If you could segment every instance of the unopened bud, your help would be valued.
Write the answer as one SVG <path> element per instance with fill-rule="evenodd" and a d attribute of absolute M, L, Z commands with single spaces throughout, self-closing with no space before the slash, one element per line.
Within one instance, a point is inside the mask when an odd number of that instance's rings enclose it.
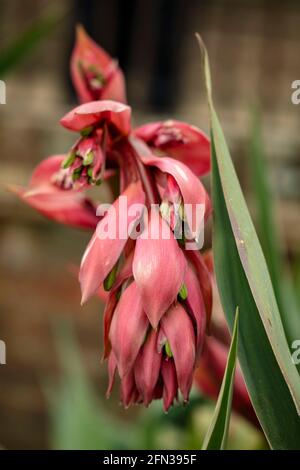
<path fill-rule="evenodd" d="M 179 295 L 182 300 L 186 300 L 188 296 L 188 291 L 186 285 L 183 283 L 179 291 Z"/>
<path fill-rule="evenodd" d="M 116 278 L 118 268 L 118 264 L 117 262 L 105 279 L 103 283 L 103 284 L 105 291 L 109 291 L 112 288 Z"/>
<path fill-rule="evenodd" d="M 91 178 L 93 178 L 93 168 L 91 167 L 87 169 L 87 175 Z"/>
<path fill-rule="evenodd" d="M 170 358 L 174 357 L 173 356 L 169 342 L 167 341 L 165 344 L 165 349 L 166 355 Z"/>
<path fill-rule="evenodd" d="M 68 168 L 74 163 L 76 156 L 76 155 L 75 151 L 71 151 L 69 155 L 63 160 L 62 165 L 61 165 L 63 169 L 67 169 Z"/>
<path fill-rule="evenodd" d="M 80 177 L 82 172 L 83 167 L 80 167 L 78 168 L 73 171 L 72 178 L 73 181 L 77 181 Z"/>
<path fill-rule="evenodd" d="M 83 165 L 85 166 L 90 166 L 94 159 L 94 155 L 93 151 L 89 151 L 85 156 L 83 160 Z"/>
<path fill-rule="evenodd" d="M 80 131 L 80 133 L 82 137 L 86 137 L 90 135 L 90 134 L 93 130 L 93 126 L 89 126 L 85 128 Z"/>

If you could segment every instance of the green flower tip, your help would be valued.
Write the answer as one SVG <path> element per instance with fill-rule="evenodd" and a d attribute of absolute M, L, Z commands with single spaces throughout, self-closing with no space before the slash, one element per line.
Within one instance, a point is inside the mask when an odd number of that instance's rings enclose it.
<path fill-rule="evenodd" d="M 76 153 L 73 151 L 71 151 L 63 161 L 61 165 L 63 169 L 66 169 L 70 167 L 74 162 L 76 157 Z"/>
<path fill-rule="evenodd" d="M 116 278 L 118 267 L 118 263 L 116 263 L 116 264 L 112 269 L 105 279 L 103 283 L 104 289 L 105 291 L 109 291 L 112 288 Z"/>
<path fill-rule="evenodd" d="M 179 291 L 179 295 L 182 300 L 186 300 L 188 296 L 188 291 L 186 285 L 183 283 Z"/>
<path fill-rule="evenodd" d="M 93 126 L 89 126 L 85 128 L 80 131 L 80 133 L 82 137 L 86 137 L 90 135 L 93 130 Z"/>
<path fill-rule="evenodd" d="M 165 344 L 165 349 L 166 355 L 170 358 L 174 357 L 173 356 L 171 348 L 169 343 L 168 340 Z"/>
<path fill-rule="evenodd" d="M 86 166 L 92 165 L 90 164 L 92 163 L 94 159 L 94 155 L 93 151 L 89 151 L 85 156 L 83 161 L 83 165 Z"/>

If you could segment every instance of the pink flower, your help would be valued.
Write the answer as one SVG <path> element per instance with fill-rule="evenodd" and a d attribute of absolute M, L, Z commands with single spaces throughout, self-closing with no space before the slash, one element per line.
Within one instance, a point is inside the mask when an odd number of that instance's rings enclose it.
<path fill-rule="evenodd" d="M 146 227 L 127 258 L 125 263 L 117 275 L 110 291 L 104 314 L 104 356 L 109 360 L 109 381 L 107 396 L 111 393 L 116 372 L 121 380 L 121 400 L 126 407 L 134 403 L 142 403 L 147 407 L 153 399 L 163 398 L 165 412 L 178 399 L 180 391 L 184 400 L 188 401 L 190 389 L 193 381 L 194 371 L 202 350 L 207 319 L 211 315 L 206 310 L 204 299 L 207 293 L 202 291 L 196 266 L 186 259 L 184 252 L 178 245 L 174 238 L 163 239 L 161 229 L 164 225 L 167 234 L 170 229 L 157 212 L 153 212 Z M 158 238 L 150 239 L 146 236 L 151 231 L 155 233 L 158 226 Z"/>
<path fill-rule="evenodd" d="M 132 183 L 121 196 L 127 197 L 127 214 L 124 214 L 123 207 L 120 203 L 120 198 L 118 198 L 99 223 L 98 227 L 89 243 L 82 259 L 79 276 L 82 293 L 82 303 L 84 303 L 89 297 L 95 293 L 117 262 L 125 246 L 130 233 L 128 228 L 142 215 L 138 213 L 130 214 L 130 208 L 132 204 L 143 204 L 145 196 L 140 183 Z M 105 229 L 106 226 L 115 226 L 116 230 L 112 238 L 108 237 L 101 239 L 99 236 L 100 231 Z"/>
<path fill-rule="evenodd" d="M 76 43 L 72 54 L 70 68 L 71 66 L 71 76 L 80 101 L 84 103 L 89 101 L 110 99 L 126 103 L 125 82 L 123 74 L 116 61 L 114 60 L 88 36 L 82 26 L 77 26 L 77 32 Z"/>
<path fill-rule="evenodd" d="M 209 139 L 199 130 L 182 122 L 170 121 L 146 125 L 133 131 L 131 127 L 131 108 L 126 104 L 123 75 L 116 63 L 79 28 L 71 63 L 71 73 L 81 104 L 64 116 L 60 122 L 67 129 L 80 134 L 67 155 L 51 157 L 40 164 L 34 172 L 28 188 L 14 189 L 22 199 L 50 218 L 76 226 L 94 228 L 94 232 L 82 258 L 79 275 L 83 303 L 96 294 L 106 299 L 104 315 L 104 359 L 108 359 L 109 381 L 107 395 L 111 393 L 116 374 L 120 377 L 121 400 L 126 407 L 134 403 L 150 404 L 152 400 L 162 398 L 165 411 L 182 396 L 184 401 L 188 401 L 195 368 L 199 361 L 210 320 L 212 300 L 210 276 L 199 252 L 189 250 L 187 240 L 198 248 L 204 222 L 211 213 L 210 198 L 198 177 L 210 170 Z M 97 209 L 98 217 L 94 205 L 85 198 L 83 190 L 99 184 L 113 174 L 120 179 L 115 202 L 103 211 L 101 206 Z"/>
<path fill-rule="evenodd" d="M 100 101 L 94 101 L 83 104 L 77 107 L 65 115 L 60 121 L 60 122 L 64 127 L 73 131 L 80 132 L 87 130 L 89 127 L 96 128 L 96 127 L 103 128 L 105 124 L 112 132 L 115 131 L 118 135 L 128 135 L 130 131 L 130 126 L 131 108 L 124 104 L 115 101 L 107 100 Z"/>
<path fill-rule="evenodd" d="M 96 209 L 92 202 L 84 196 L 81 192 L 75 191 L 69 191 L 72 186 L 72 182 L 66 172 L 61 167 L 62 163 L 65 159 L 65 155 L 56 155 L 43 160 L 36 168 L 32 174 L 31 179 L 27 188 L 11 185 L 10 190 L 16 193 L 22 200 L 45 216 L 58 222 L 80 228 L 95 228 L 99 220 L 96 214 Z"/>
<path fill-rule="evenodd" d="M 130 131 L 130 122 L 131 110 L 129 106 L 112 101 L 95 101 L 81 105 L 66 114 L 60 121 L 63 126 L 72 131 L 80 132 L 81 136 L 73 146 L 68 156 L 63 164 L 63 168 L 67 169 L 75 186 L 88 186 L 101 183 L 104 171 L 106 165 L 107 155 L 112 148 L 115 140 L 119 142 L 122 138 L 127 136 Z"/>
<path fill-rule="evenodd" d="M 146 315 L 144 312 L 141 298 L 138 294 L 136 283 L 132 282 L 125 290 L 120 299 L 117 305 L 112 319 L 109 336 L 112 348 L 116 358 L 119 372 L 121 378 L 127 375 L 131 370 L 137 357 L 139 351 L 145 339 L 149 323 Z"/>
<path fill-rule="evenodd" d="M 151 153 L 148 147 L 140 140 L 135 138 L 131 138 L 132 144 L 138 153 L 140 158 L 144 165 L 154 167 L 160 170 L 160 172 L 171 175 L 177 184 L 178 189 L 177 192 L 180 193 L 182 202 L 188 210 L 186 214 L 187 221 L 193 237 L 197 240 L 200 235 L 202 230 L 203 218 L 207 218 L 211 212 L 211 204 L 207 193 L 201 182 L 189 168 L 185 164 L 168 157 L 158 157 Z M 203 211 L 203 215 L 199 214 L 199 209 L 202 205 Z"/>
<path fill-rule="evenodd" d="M 185 401 L 188 401 L 189 394 L 192 384 L 196 355 L 196 341 L 195 334 L 192 322 L 187 312 L 180 303 L 176 303 L 167 313 L 162 319 L 162 330 L 166 340 L 170 348 L 176 371 L 178 386 L 182 394 Z"/>
<path fill-rule="evenodd" d="M 148 225 L 142 235 L 137 240 L 134 254 L 133 265 L 133 273 L 142 301 L 143 308 L 146 313 L 153 328 L 157 327 L 160 320 L 164 313 L 177 298 L 178 293 L 184 281 L 186 266 L 186 260 L 170 228 L 158 213 L 155 210 L 150 213 L 150 219 Z M 166 238 L 162 237 L 164 230 Z M 157 237 L 155 237 L 155 229 L 157 232 Z"/>
<path fill-rule="evenodd" d="M 199 289 L 199 280 L 196 273 L 191 264 L 189 264 L 186 272 L 184 281 L 187 289 L 188 294 L 186 299 L 187 307 L 192 318 L 195 323 L 196 327 L 196 343 L 198 355 L 197 356 L 197 360 L 199 359 L 202 351 L 202 347 L 204 343 L 205 337 L 206 326 L 208 321 L 208 317 L 204 300 L 204 293 L 203 289 Z"/>
<path fill-rule="evenodd" d="M 175 301 L 171 307 L 165 312 L 157 329 L 153 329 L 144 311 L 141 297 L 135 281 L 127 280 L 120 292 L 120 298 L 115 308 L 109 330 L 109 338 L 111 345 L 111 349 L 109 353 L 109 383 L 107 394 L 110 395 L 117 371 L 121 380 L 121 400 L 126 407 L 134 403 L 141 403 L 148 406 L 153 399 L 163 398 L 165 412 L 178 399 L 180 390 L 184 400 L 188 401 L 190 389 L 192 384 L 197 352 L 196 332 L 197 328 L 190 317 L 186 303 Z"/>
<path fill-rule="evenodd" d="M 187 257 L 193 268 L 198 280 L 201 286 L 201 290 L 206 313 L 206 324 L 208 330 L 209 328 L 211 317 L 213 301 L 213 296 L 212 279 L 211 272 L 204 258 L 201 253 L 195 250 L 190 250 L 185 253 Z"/>
<path fill-rule="evenodd" d="M 210 143 L 208 137 L 199 129 L 186 123 L 174 120 L 170 120 L 146 124 L 133 130 L 136 136 L 145 141 L 150 148 L 159 156 L 168 156 L 180 161 L 189 167 L 190 170 L 197 176 L 202 176 L 210 171 Z"/>
<path fill-rule="evenodd" d="M 158 348 L 158 331 L 151 329 L 146 340 L 140 349 L 136 359 L 134 370 L 134 375 L 136 387 L 140 394 L 141 398 L 146 406 L 150 404 L 153 398 L 160 377 L 162 364 L 162 355 Z"/>

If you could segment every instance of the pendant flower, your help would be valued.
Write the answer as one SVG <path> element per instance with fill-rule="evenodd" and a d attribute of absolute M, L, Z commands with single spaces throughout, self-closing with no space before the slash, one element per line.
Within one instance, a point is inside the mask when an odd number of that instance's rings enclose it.
<path fill-rule="evenodd" d="M 212 211 L 209 197 L 199 178 L 210 170 L 210 146 L 208 138 L 201 130 L 182 122 L 170 121 L 147 124 L 136 129 L 131 128 L 131 109 L 126 103 L 124 76 L 117 64 L 79 28 L 76 43 L 71 60 L 71 75 L 81 104 L 64 116 L 60 122 L 64 128 L 80 134 L 67 155 L 58 155 L 45 160 L 35 169 L 28 188 L 14 188 L 15 192 L 26 202 L 49 218 L 78 227 L 90 228 L 94 230 L 81 262 L 79 277 L 83 303 L 96 294 L 107 292 L 103 323 L 104 337 L 104 359 L 108 360 L 109 383 L 107 393 L 109 397 L 117 374 L 121 382 L 121 402 L 127 407 L 134 403 L 143 403 L 146 407 L 155 399 L 162 399 L 165 412 L 182 395 L 184 403 L 188 401 L 195 370 L 201 357 L 206 332 L 209 327 L 212 304 L 211 277 L 199 251 L 203 237 L 203 226 Z M 104 208 L 86 199 L 84 191 L 113 175 L 119 178 L 118 194 L 113 204 Z"/>
<path fill-rule="evenodd" d="M 78 26 L 75 46 L 72 54 L 70 66 L 72 80 L 80 102 L 83 103 L 98 100 L 103 100 L 110 99 L 125 103 L 126 101 L 125 82 L 123 74 L 116 61 L 114 60 L 88 36 L 82 26 Z"/>
<path fill-rule="evenodd" d="M 100 184 L 103 178 L 106 162 L 107 153 L 113 146 L 115 141 L 120 141 L 130 133 L 130 124 L 131 110 L 129 106 L 109 100 L 105 101 L 95 101 L 81 105 L 69 112 L 61 119 L 60 123 L 67 129 L 80 133 L 80 137 L 71 149 L 69 154 L 63 163 L 63 168 L 68 170 L 69 175 L 76 186 L 89 186 L 95 184 Z"/>
<path fill-rule="evenodd" d="M 134 130 L 135 135 L 144 141 L 157 156 L 168 156 L 182 162 L 197 176 L 202 176 L 210 171 L 210 143 L 208 138 L 202 130 L 183 122 L 174 120 L 163 121 L 146 124 Z"/>
<path fill-rule="evenodd" d="M 153 399 L 163 398 L 164 410 L 167 411 L 181 393 L 184 401 L 188 401 L 194 375 L 194 370 L 198 362 L 203 344 L 206 325 L 206 312 L 198 278 L 191 265 L 188 265 L 185 277 L 187 284 L 183 283 L 180 289 L 176 293 L 170 306 L 160 310 L 163 314 L 158 322 L 153 327 L 152 318 L 145 312 L 145 303 L 133 273 L 130 269 L 132 261 L 130 256 L 127 264 L 116 279 L 114 286 L 110 292 L 104 316 L 104 341 L 105 347 L 104 358 L 108 358 L 109 368 L 109 384 L 106 396 L 110 396 L 117 371 L 121 380 L 121 400 L 126 408 L 135 403 L 142 403 L 147 407 Z"/>
<path fill-rule="evenodd" d="M 44 160 L 37 166 L 32 175 L 29 184 L 27 188 L 14 185 L 10 185 L 9 189 L 16 194 L 26 203 L 48 218 L 64 224 L 79 228 L 84 228 L 95 229 L 99 220 L 96 214 L 96 207 L 91 200 L 85 197 L 84 194 L 78 191 L 69 191 L 73 184 L 68 173 L 61 167 L 66 155 L 55 155 Z"/>

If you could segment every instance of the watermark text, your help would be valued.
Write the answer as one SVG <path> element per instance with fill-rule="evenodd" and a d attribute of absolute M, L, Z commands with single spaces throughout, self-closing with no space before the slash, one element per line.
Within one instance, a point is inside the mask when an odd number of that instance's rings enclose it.
<path fill-rule="evenodd" d="M 0 365 L 2 365 L 6 364 L 6 345 L 4 341 L 2 340 L 0 340 Z"/>
<path fill-rule="evenodd" d="M 0 104 L 6 104 L 6 85 L 4 81 L 2 80 L 0 80 Z"/>
<path fill-rule="evenodd" d="M 294 80 L 291 85 L 291 88 L 295 90 L 295 91 L 292 92 L 291 96 L 291 100 L 292 104 L 296 105 L 300 104 L 300 80 Z"/>
<path fill-rule="evenodd" d="M 292 362 L 296 365 L 300 364 L 300 339 L 298 339 L 293 341 L 291 347 L 294 351 L 292 354 Z"/>
<path fill-rule="evenodd" d="M 172 238 L 176 239 L 184 246 L 186 250 L 198 250 L 203 247 L 204 239 L 204 220 L 205 204 L 179 204 L 166 202 L 161 204 L 153 204 L 149 207 L 139 203 L 129 204 L 126 196 L 119 196 L 117 205 L 105 204 L 100 204 L 97 209 L 97 215 L 103 218 L 98 224 L 96 232 L 97 236 L 100 240 L 125 240 L 129 238 L 136 240 L 138 239 L 165 240 Z"/>

